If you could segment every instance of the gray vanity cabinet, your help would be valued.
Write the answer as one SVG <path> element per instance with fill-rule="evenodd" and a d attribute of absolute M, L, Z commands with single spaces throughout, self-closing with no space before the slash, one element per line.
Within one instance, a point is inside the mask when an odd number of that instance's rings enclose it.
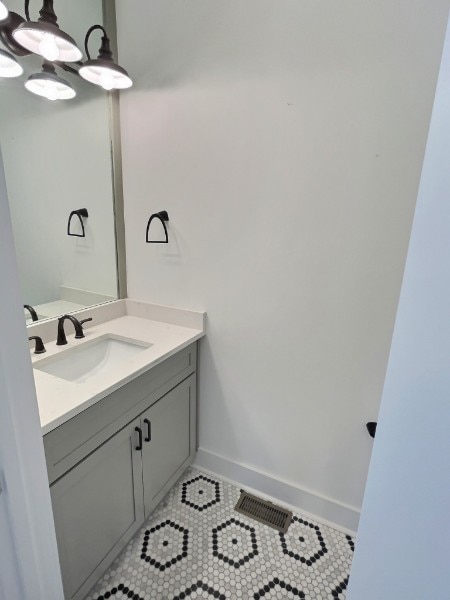
<path fill-rule="evenodd" d="M 141 524 L 144 514 L 141 468 L 141 454 L 135 451 L 136 439 L 135 427 L 139 425 L 138 418 L 109 440 L 71 471 L 51 486 L 51 493 L 57 538 L 66 598 L 73 598 L 82 585 L 92 577 L 101 576 L 103 563 L 116 556 Z"/>
<path fill-rule="evenodd" d="M 149 409 L 142 415 L 141 421 L 144 437 L 142 456 L 145 517 L 149 515 L 163 496 L 166 490 L 166 485 L 177 472 L 181 465 L 185 464 L 191 453 L 191 447 L 190 443 L 193 436 L 189 426 L 190 420 L 195 421 L 195 377 L 191 376 Z"/>
<path fill-rule="evenodd" d="M 59 553 L 66 600 L 82 600 L 110 564 L 123 548 L 192 460 L 196 449 L 196 344 L 193 344 L 116 391 L 79 415 L 47 434 L 44 438 Z"/>

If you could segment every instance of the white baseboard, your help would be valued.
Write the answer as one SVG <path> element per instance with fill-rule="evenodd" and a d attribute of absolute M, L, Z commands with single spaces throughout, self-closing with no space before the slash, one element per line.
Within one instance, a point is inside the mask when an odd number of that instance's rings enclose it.
<path fill-rule="evenodd" d="M 243 487 L 246 491 L 253 492 L 270 500 L 283 504 L 287 507 L 300 512 L 324 524 L 354 536 L 357 529 L 360 515 L 360 511 L 356 508 L 339 502 L 275 477 L 269 474 L 257 470 L 249 466 L 237 463 L 203 449 L 199 447 L 193 466 L 227 480 L 239 487 Z"/>

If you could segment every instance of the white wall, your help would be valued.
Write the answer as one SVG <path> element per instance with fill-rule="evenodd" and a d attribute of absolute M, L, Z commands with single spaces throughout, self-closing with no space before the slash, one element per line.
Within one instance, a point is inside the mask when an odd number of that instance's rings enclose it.
<path fill-rule="evenodd" d="M 118 2 L 119 44 L 122 62 L 131 70 L 136 85 L 121 98 L 127 249 L 128 289 L 132 298 L 208 311 L 208 336 L 201 350 L 200 403 L 200 444 L 206 456 L 218 455 L 347 506 L 352 514 L 347 526 L 356 527 L 372 445 L 363 425 L 377 416 L 419 180 L 449 1 L 407 0 L 396 1 L 250 0 L 155 0 Z M 170 216 L 169 246 L 144 244 L 145 223 L 151 212 L 167 208 Z"/>
<path fill-rule="evenodd" d="M 448 578 L 450 526 L 449 512 L 450 498 L 450 368 L 450 275 L 449 271 L 450 251 L 450 171 L 450 28 L 448 33 L 427 147 L 419 194 L 381 407 L 380 420 L 369 474 L 350 585 L 348 600 L 398 600 L 406 598 L 413 600 L 447 600 L 449 596 Z"/>
<path fill-rule="evenodd" d="M 37 305 L 59 299 L 61 285 L 83 289 L 117 297 L 117 281 L 115 255 L 115 241 L 108 99 L 104 92 L 81 79 L 59 71 L 59 75 L 70 81 L 77 91 L 77 97 L 72 101 L 52 103 L 24 90 L 24 83 L 30 74 L 41 70 L 42 59 L 34 56 L 19 59 L 26 71 L 22 77 L 12 80 L 0 80 L 0 131 L 24 303 Z M 82 48 L 87 28 L 93 23 L 102 22 L 102 1 L 80 0 L 75 3 L 58 3 L 57 10 L 60 26 L 70 32 Z M 86 238 L 67 237 L 66 232 L 68 216 L 71 210 L 88 207 L 89 217 L 86 222 Z M 7 7 L 22 14 L 24 3 L 20 0 L 10 0 Z M 91 52 L 96 55 L 100 42 L 100 34 L 93 34 Z M 31 11 L 40 9 L 32 6 Z"/>

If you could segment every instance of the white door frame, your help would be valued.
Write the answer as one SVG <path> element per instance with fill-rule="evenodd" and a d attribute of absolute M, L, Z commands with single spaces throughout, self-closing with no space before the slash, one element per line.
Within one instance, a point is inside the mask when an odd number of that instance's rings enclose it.
<path fill-rule="evenodd" d="M 0 153 L 0 483 L 2 490 L 0 497 L 0 599 L 11 600 L 63 600 L 63 592 L 43 444 L 25 323 L 5 181 L 2 158 Z M 30 211 L 38 211 L 39 207 L 30 197 Z"/>

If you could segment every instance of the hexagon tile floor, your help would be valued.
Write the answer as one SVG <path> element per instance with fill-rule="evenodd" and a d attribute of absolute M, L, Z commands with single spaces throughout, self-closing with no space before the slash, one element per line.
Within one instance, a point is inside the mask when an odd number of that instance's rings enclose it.
<path fill-rule="evenodd" d="M 241 492 L 239 488 L 190 467 L 90 593 L 85 600 L 124 599 L 142 600 L 241 599 L 344 600 L 355 542 L 349 536 L 296 513 L 286 535 L 233 511 Z"/>

